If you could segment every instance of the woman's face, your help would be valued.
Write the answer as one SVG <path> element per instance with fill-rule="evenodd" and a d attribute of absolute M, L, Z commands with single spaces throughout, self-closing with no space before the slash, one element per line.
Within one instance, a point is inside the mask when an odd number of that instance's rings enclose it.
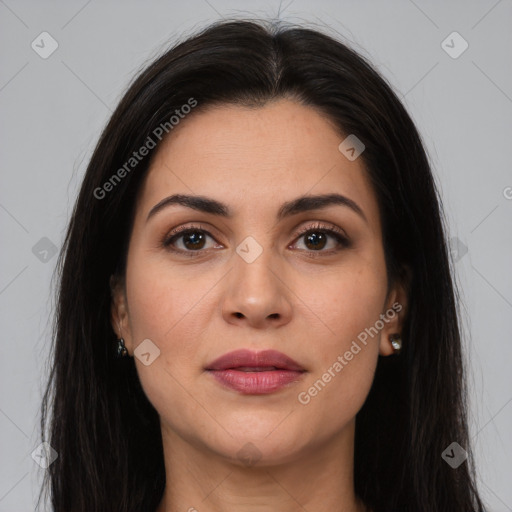
<path fill-rule="evenodd" d="M 117 291 L 112 309 L 114 330 L 124 338 L 130 355 L 134 355 L 138 374 L 146 395 L 160 415 L 164 437 L 246 464 L 247 458 L 273 464 L 291 461 L 324 443 L 335 443 L 346 435 L 369 392 L 378 356 L 392 354 L 389 334 L 400 332 L 401 314 L 396 313 L 405 301 L 400 289 L 388 289 L 377 199 L 368 179 L 361 158 L 350 161 L 338 148 L 343 139 L 329 122 L 314 110 L 287 99 L 256 108 L 233 106 L 216 107 L 186 118 L 173 131 L 155 156 L 139 196 L 129 247 L 124 289 Z M 175 194 L 205 198 L 224 207 L 204 210 L 169 201 L 153 211 L 156 204 Z M 253 359 L 233 358 L 225 364 L 213 364 L 219 357 L 242 348 L 253 353 Z M 258 352 L 275 350 L 294 360 L 296 368 L 274 357 L 258 359 Z M 338 201 L 294 203 L 299 198 L 335 195 L 343 196 Z M 191 227 L 196 231 L 174 236 L 176 229 Z"/>

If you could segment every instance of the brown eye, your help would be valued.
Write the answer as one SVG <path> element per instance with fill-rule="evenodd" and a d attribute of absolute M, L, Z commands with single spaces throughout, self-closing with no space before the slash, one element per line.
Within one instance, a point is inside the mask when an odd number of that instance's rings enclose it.
<path fill-rule="evenodd" d="M 201 232 L 197 231 L 190 231 L 183 234 L 178 237 L 183 239 L 183 243 L 186 248 L 191 250 L 198 249 L 202 249 L 204 246 L 205 238 L 205 234 Z"/>
<path fill-rule="evenodd" d="M 309 234 L 304 235 L 306 240 L 306 245 L 309 249 L 313 250 L 322 249 L 324 248 L 327 242 L 327 238 L 328 238 L 326 234 L 322 232 L 313 232 Z"/>
<path fill-rule="evenodd" d="M 199 226 L 185 226 L 177 229 L 170 233 L 162 242 L 163 247 L 174 252 L 195 256 L 193 253 L 198 253 L 205 249 L 205 246 L 207 238 L 214 239 L 208 232 Z"/>
<path fill-rule="evenodd" d="M 298 240 L 303 239 L 307 251 L 311 252 L 324 253 L 328 254 L 339 251 L 342 248 L 346 248 L 351 245 L 349 240 L 342 230 L 334 226 L 327 228 L 322 225 L 317 225 L 315 226 L 310 226 L 303 230 L 298 235 Z M 331 246 L 324 250 L 329 243 L 330 238 L 334 241 Z"/>

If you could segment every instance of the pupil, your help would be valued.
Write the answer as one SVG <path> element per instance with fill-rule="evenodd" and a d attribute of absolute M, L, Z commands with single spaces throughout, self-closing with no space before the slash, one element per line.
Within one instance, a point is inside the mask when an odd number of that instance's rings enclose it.
<path fill-rule="evenodd" d="M 200 248 L 201 242 L 204 242 L 204 237 L 202 233 L 194 232 L 184 236 L 184 243 L 187 248 L 195 248 Z M 189 247 L 187 241 L 189 241 L 192 240 L 191 245 L 191 247 Z"/>
<path fill-rule="evenodd" d="M 306 245 L 310 248 L 308 244 L 310 243 L 314 246 L 311 248 L 319 248 L 317 244 L 319 241 L 321 244 L 322 240 L 325 244 L 325 234 L 321 233 L 313 233 L 308 235 L 307 236 L 307 240 Z M 323 244 L 322 246 L 320 248 L 323 248 Z"/>

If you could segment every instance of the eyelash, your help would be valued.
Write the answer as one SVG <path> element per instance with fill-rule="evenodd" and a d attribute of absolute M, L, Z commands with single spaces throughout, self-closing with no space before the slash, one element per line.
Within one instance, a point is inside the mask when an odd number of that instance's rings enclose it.
<path fill-rule="evenodd" d="M 181 237 L 190 233 L 201 232 L 214 239 L 210 233 L 200 225 L 188 225 L 176 229 L 164 237 L 161 242 L 161 246 L 169 251 L 190 257 L 197 257 L 206 250 L 202 249 L 195 251 L 184 251 L 180 249 L 173 249 L 172 243 Z M 340 244 L 342 248 L 347 248 L 352 245 L 342 230 L 331 224 L 323 225 L 318 223 L 307 227 L 301 230 L 295 235 L 295 239 L 299 239 L 309 233 L 314 232 L 320 232 L 331 236 Z M 341 248 L 324 251 L 305 251 L 310 253 L 309 257 L 318 257 L 324 255 L 329 255 L 338 252 Z"/>

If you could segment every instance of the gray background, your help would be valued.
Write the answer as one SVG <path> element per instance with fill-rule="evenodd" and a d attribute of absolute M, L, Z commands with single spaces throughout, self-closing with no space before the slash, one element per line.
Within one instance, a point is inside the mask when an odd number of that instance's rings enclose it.
<path fill-rule="evenodd" d="M 45 363 L 50 336 L 49 319 L 52 313 L 51 279 L 57 257 L 51 251 L 61 246 L 65 228 L 87 161 L 102 129 L 134 73 L 178 35 L 187 34 L 220 17 L 275 17 L 321 29 L 345 40 L 373 62 L 400 95 L 423 136 L 442 193 L 453 250 L 454 263 L 462 297 L 471 397 L 470 424 L 479 470 L 479 487 L 491 511 L 511 511 L 512 397 L 511 375 L 512 353 L 512 272 L 512 175 L 510 164 L 512 137 L 512 2 L 508 0 L 434 2 L 403 0 L 380 2 L 286 0 L 282 1 L 190 0 L 186 2 L 119 2 L 107 1 L 55 2 L 0 0 L 0 66 L 1 160 L 0 219 L 2 247 L 0 258 L 0 298 L 2 334 L 0 361 L 0 512 L 33 511 L 43 471 L 30 456 L 39 444 L 38 433 L 39 407 L 46 375 Z M 44 60 L 30 45 L 45 30 L 59 43 L 56 51 Z M 455 59 L 441 45 L 454 30 L 468 42 L 469 48 Z M 452 52 L 462 49 L 461 40 L 446 40 Z"/>

